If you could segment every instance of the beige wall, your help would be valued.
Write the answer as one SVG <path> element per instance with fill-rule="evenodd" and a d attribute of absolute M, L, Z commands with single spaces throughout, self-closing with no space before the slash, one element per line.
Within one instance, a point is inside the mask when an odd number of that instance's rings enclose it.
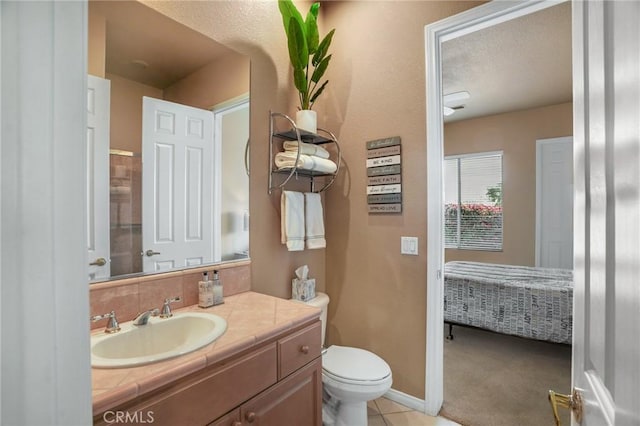
<path fill-rule="evenodd" d="M 250 76 L 250 59 L 246 56 L 238 54 L 228 54 L 214 61 L 198 70 L 164 90 L 164 99 L 170 101 L 204 109 L 209 109 L 214 106 L 249 92 Z"/>
<path fill-rule="evenodd" d="M 445 254 L 445 261 L 462 260 L 518 265 L 535 266 L 535 227 L 536 169 L 536 140 L 541 139 L 572 135 L 572 102 L 563 104 L 449 123 L 444 126 L 444 147 L 445 155 L 449 155 L 503 150 L 503 250 L 498 252 L 446 249 Z"/>
<path fill-rule="evenodd" d="M 324 109 L 322 120 L 336 132 L 341 143 L 344 165 L 337 183 L 327 194 L 328 237 L 326 286 L 330 299 L 328 343 L 361 347 L 374 351 L 390 364 L 394 377 L 393 388 L 420 398 L 424 398 L 426 327 L 426 189 L 426 142 L 425 53 L 424 26 L 479 4 L 472 2 L 384 2 L 327 2 L 323 18 L 327 26 L 336 28 L 329 75 L 329 93 L 321 102 Z M 403 214 L 371 215 L 367 213 L 366 194 L 365 141 L 399 135 L 402 141 Z M 400 255 L 400 236 L 415 236 L 419 238 L 419 256 Z"/>
<path fill-rule="evenodd" d="M 162 99 L 162 90 L 132 81 L 113 74 L 107 74 L 105 77 L 111 81 L 110 118 L 110 148 L 134 152 L 141 153 L 142 141 L 142 97 L 145 96 L 160 99 Z"/>
<path fill-rule="evenodd" d="M 93 13 L 88 13 L 88 20 L 88 74 L 100 77 L 105 78 L 106 44 L 106 22 L 104 17 Z"/>

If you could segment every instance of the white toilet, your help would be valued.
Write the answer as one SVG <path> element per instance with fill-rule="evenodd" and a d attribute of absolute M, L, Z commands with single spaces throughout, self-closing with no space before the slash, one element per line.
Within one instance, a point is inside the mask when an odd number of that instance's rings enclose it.
<path fill-rule="evenodd" d="M 323 421 L 324 425 L 351 426 L 367 426 L 367 401 L 382 397 L 392 386 L 392 373 L 388 364 L 380 357 L 368 351 L 356 348 L 332 345 L 322 355 L 323 372 L 322 379 L 324 391 L 329 395 L 330 400 L 325 402 L 323 408 Z M 321 309 L 322 335 L 322 345 L 324 345 L 329 297 L 323 293 L 316 293 L 316 297 L 304 303 Z"/>

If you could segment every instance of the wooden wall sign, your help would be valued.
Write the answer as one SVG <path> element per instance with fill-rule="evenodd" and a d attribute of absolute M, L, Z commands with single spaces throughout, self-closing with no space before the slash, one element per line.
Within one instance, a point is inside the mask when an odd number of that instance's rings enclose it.
<path fill-rule="evenodd" d="M 366 143 L 367 151 L 367 158 L 366 162 L 367 172 L 367 200 L 369 213 L 402 213 L 402 207 L 401 148 L 401 141 L 399 136 L 369 141 Z"/>

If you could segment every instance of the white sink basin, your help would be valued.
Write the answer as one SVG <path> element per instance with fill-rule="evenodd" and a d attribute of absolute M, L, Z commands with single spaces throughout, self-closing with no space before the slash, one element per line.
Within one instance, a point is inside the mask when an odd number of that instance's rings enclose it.
<path fill-rule="evenodd" d="M 131 321 L 121 324 L 121 331 L 113 334 L 100 334 L 91 336 L 91 366 L 98 368 L 117 368 L 138 366 L 172 358 L 191 352 L 207 345 L 219 338 L 226 331 L 227 323 L 225 319 L 213 314 L 196 312 L 183 312 L 166 319 L 152 317 L 146 325 L 134 326 Z"/>

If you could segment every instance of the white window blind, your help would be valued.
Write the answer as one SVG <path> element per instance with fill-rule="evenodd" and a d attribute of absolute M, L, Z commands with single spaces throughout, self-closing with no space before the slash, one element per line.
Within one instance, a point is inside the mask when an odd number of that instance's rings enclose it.
<path fill-rule="evenodd" d="M 503 233 L 502 190 L 502 152 L 485 153 L 459 156 L 445 157 L 444 165 L 445 201 L 445 247 L 450 248 L 493 251 L 502 250 Z"/>

